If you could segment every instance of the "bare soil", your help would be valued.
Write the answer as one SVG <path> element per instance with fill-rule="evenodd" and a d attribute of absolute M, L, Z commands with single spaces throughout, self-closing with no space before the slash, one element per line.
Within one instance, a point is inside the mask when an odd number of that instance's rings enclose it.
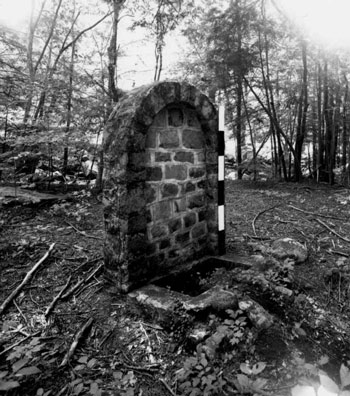
<path fill-rule="evenodd" d="M 226 183 L 226 233 L 228 253 L 234 253 L 249 259 L 252 255 L 262 254 L 274 239 L 290 237 L 306 245 L 310 252 L 308 262 L 293 267 L 288 273 L 288 283 L 283 277 L 283 264 L 279 270 L 262 268 L 258 273 L 293 292 L 293 299 L 286 300 L 254 285 L 255 272 L 247 274 L 244 292 L 280 321 L 281 326 L 258 331 L 246 323 L 236 345 L 222 343 L 216 357 L 207 365 L 216 385 L 205 393 L 196 393 L 193 378 L 197 370 L 203 378 L 209 378 L 209 374 L 203 374 L 200 369 L 190 368 L 192 377 L 190 383 L 181 383 L 178 375 L 197 351 L 188 341 L 188 335 L 199 320 L 210 326 L 223 319 L 210 312 L 207 318 L 191 318 L 182 312 L 167 322 L 156 313 L 140 305 L 127 296 L 117 294 L 112 285 L 106 283 L 103 277 L 102 247 L 104 234 L 101 198 L 83 192 L 72 194 L 66 201 L 54 203 L 50 201 L 26 205 L 2 206 L 0 214 L 0 305 L 13 292 L 28 272 L 47 252 L 50 245 L 55 244 L 53 251 L 37 270 L 32 280 L 23 288 L 0 318 L 0 394 L 15 395 L 182 395 L 193 394 L 224 395 L 241 394 L 234 385 L 242 363 L 249 365 L 265 361 L 266 367 L 260 376 L 268 381 L 259 394 L 288 395 L 304 373 L 303 363 L 316 367 L 322 361 L 323 368 L 337 383 L 340 364 L 350 360 L 349 290 L 350 286 L 350 194 L 348 189 L 325 185 L 238 181 L 231 181 Z M 217 271 L 202 282 L 211 284 L 243 275 L 236 269 Z M 45 312 L 52 301 L 67 283 L 69 278 L 71 282 L 66 290 L 67 298 L 60 298 L 52 312 L 45 317 Z M 75 337 L 84 324 L 89 324 L 65 365 L 65 359 Z M 17 383 L 12 389 L 1 391 L 1 381 Z M 220 378 L 224 381 L 222 386 L 216 381 Z"/>

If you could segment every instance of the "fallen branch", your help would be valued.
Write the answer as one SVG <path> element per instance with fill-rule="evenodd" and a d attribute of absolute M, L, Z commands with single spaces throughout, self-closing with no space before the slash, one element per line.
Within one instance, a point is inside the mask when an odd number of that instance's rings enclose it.
<path fill-rule="evenodd" d="M 88 238 L 91 238 L 99 240 L 103 240 L 103 238 L 102 237 L 98 237 L 93 235 L 86 234 L 85 232 L 78 229 L 76 227 L 66 220 L 64 221 L 70 226 L 78 233 Z"/>
<path fill-rule="evenodd" d="M 344 237 L 339 234 L 334 230 L 331 228 L 326 224 L 320 220 L 319 219 L 315 219 L 315 221 L 322 225 L 324 227 L 333 234 L 337 236 L 339 238 L 346 242 L 350 243 L 350 240 Z"/>
<path fill-rule="evenodd" d="M 332 216 L 326 215 L 303 210 L 304 209 L 301 209 L 292 205 L 286 205 L 289 207 L 297 211 L 299 211 L 303 213 L 308 214 L 313 216 L 326 218 L 340 220 L 345 220 L 334 216 Z"/>
<path fill-rule="evenodd" d="M 40 266 L 49 256 L 55 245 L 55 243 L 53 243 L 45 254 L 33 267 L 26 275 L 22 282 L 20 284 L 7 298 L 0 307 L 0 316 L 1 316 L 10 304 L 16 297 L 20 292 L 26 284 L 28 284 L 36 271 Z"/>
<path fill-rule="evenodd" d="M 51 303 L 46 310 L 44 315 L 45 315 L 46 320 L 54 308 L 58 301 L 69 286 L 69 285 L 71 281 L 72 275 L 70 275 L 67 282 L 64 286 L 52 301 Z"/>
<path fill-rule="evenodd" d="M 69 361 L 72 356 L 73 356 L 76 349 L 85 332 L 89 328 L 90 328 L 93 322 L 93 318 L 89 318 L 84 324 L 77 332 L 71 345 L 69 349 L 63 359 L 60 365 L 60 367 L 62 367 L 66 365 Z"/>
<path fill-rule="evenodd" d="M 259 217 L 266 212 L 272 210 L 278 206 L 280 205 L 273 205 L 275 206 L 266 209 L 258 213 L 254 218 L 252 222 L 252 226 L 255 238 L 256 237 L 257 237 L 255 225 L 256 222 Z"/>

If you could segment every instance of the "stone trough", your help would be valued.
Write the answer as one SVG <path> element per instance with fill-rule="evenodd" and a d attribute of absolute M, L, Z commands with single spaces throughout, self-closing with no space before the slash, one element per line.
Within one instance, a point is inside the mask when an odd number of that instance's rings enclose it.
<path fill-rule="evenodd" d="M 206 257 L 218 255 L 217 183 L 218 185 L 217 142 L 218 121 L 216 109 L 209 99 L 194 87 L 185 83 L 163 82 L 135 89 L 124 96 L 111 114 L 104 136 L 104 211 L 106 231 L 106 239 L 104 247 L 106 277 L 114 283 L 118 291 L 126 292 L 202 262 Z"/>

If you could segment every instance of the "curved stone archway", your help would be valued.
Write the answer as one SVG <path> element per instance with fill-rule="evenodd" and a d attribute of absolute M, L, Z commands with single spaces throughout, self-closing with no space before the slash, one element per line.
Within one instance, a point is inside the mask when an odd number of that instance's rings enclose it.
<path fill-rule="evenodd" d="M 215 108 L 206 96 L 189 84 L 174 82 L 163 82 L 136 89 L 126 94 L 111 114 L 104 136 L 104 211 L 106 231 L 106 239 L 104 248 L 106 276 L 115 282 L 118 290 L 126 292 L 155 278 L 167 274 L 173 269 L 209 254 L 215 254 L 217 250 L 217 116 Z"/>

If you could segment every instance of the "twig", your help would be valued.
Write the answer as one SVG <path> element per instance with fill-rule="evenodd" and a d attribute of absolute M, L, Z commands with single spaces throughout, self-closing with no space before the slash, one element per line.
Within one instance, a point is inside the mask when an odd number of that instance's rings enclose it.
<path fill-rule="evenodd" d="M 91 238 L 99 240 L 103 240 L 103 238 L 92 235 L 86 234 L 85 232 L 78 229 L 76 227 L 66 220 L 64 221 L 70 226 L 78 233 L 88 238 Z"/>
<path fill-rule="evenodd" d="M 346 242 L 350 243 L 350 240 L 344 237 L 339 234 L 334 230 L 331 228 L 326 224 L 320 220 L 319 219 L 315 219 L 315 221 L 316 221 L 324 227 L 333 234 L 337 236 L 339 238 Z"/>
<path fill-rule="evenodd" d="M 66 299 L 70 296 L 77 290 L 78 290 L 81 285 L 85 283 L 88 283 L 93 276 L 95 276 L 98 271 L 102 268 L 102 264 L 100 264 L 87 278 L 79 280 L 69 291 L 62 296 L 62 299 Z"/>
<path fill-rule="evenodd" d="M 74 271 L 75 272 L 79 271 L 82 268 L 86 265 L 89 264 L 93 263 L 102 259 L 103 259 L 103 256 L 100 256 L 96 258 L 91 260 L 86 261 L 77 267 Z"/>
<path fill-rule="evenodd" d="M 336 254 L 344 257 L 349 257 L 350 255 L 346 253 L 343 252 L 330 249 L 329 248 L 328 253 L 332 254 Z"/>
<path fill-rule="evenodd" d="M 266 212 L 272 210 L 278 206 L 280 205 L 273 205 L 275 206 L 266 209 L 258 213 L 254 218 L 252 222 L 252 226 L 255 238 L 256 237 L 257 237 L 255 225 L 256 222 L 259 217 Z"/>
<path fill-rule="evenodd" d="M 58 301 L 69 286 L 69 285 L 71 281 L 72 275 L 70 275 L 67 282 L 64 286 L 52 301 L 51 303 L 46 310 L 44 315 L 45 315 L 46 320 L 54 308 Z"/>
<path fill-rule="evenodd" d="M 303 210 L 303 209 L 298 208 L 292 205 L 287 205 L 287 206 L 292 208 L 303 213 L 304 213 L 315 216 L 320 217 L 333 219 L 340 220 L 345 220 L 334 216 L 332 216 L 326 215 Z"/>
<path fill-rule="evenodd" d="M 15 299 L 14 298 L 13 302 L 18 311 L 24 320 L 27 325 L 28 325 L 28 323 L 27 319 L 18 305 Z"/>
<path fill-rule="evenodd" d="M 177 396 L 176 394 L 165 381 L 166 380 L 164 380 L 160 378 L 159 381 L 162 383 L 172 396 Z"/>
<path fill-rule="evenodd" d="M 71 345 L 69 349 L 63 359 L 60 365 L 60 367 L 61 367 L 65 366 L 73 355 L 78 345 L 86 330 L 91 326 L 93 322 L 93 318 L 89 318 L 84 324 L 77 332 Z"/>
<path fill-rule="evenodd" d="M 40 266 L 49 256 L 55 245 L 55 243 L 53 243 L 45 254 L 33 267 L 26 275 L 22 282 L 20 284 L 7 298 L 0 307 L 0 318 L 9 305 L 20 292 L 25 285 L 29 283 L 35 272 Z"/>
<path fill-rule="evenodd" d="M 18 341 L 12 345 L 5 349 L 1 352 L 0 351 L 0 356 L 4 355 L 8 352 L 14 348 L 27 340 L 32 337 L 34 337 L 42 332 L 41 331 L 41 330 L 33 334 L 30 334 L 24 338 Z"/>

